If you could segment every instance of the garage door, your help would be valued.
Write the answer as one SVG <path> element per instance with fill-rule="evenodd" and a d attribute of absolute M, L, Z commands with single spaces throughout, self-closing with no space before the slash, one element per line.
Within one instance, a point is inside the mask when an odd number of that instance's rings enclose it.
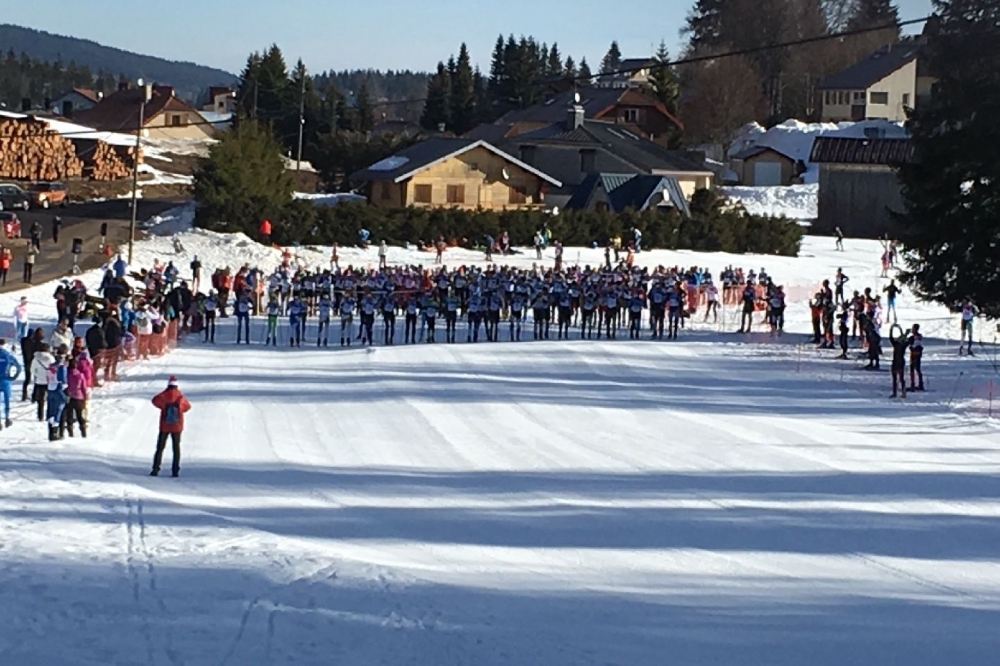
<path fill-rule="evenodd" d="M 781 164 L 776 162 L 757 162 L 754 166 L 754 185 L 759 186 L 777 186 L 782 185 L 781 178 Z"/>

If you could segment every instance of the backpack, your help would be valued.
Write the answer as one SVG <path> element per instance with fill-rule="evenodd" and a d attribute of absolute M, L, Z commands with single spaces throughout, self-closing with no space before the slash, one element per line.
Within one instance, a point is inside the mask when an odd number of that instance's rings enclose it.
<path fill-rule="evenodd" d="M 171 425 L 175 425 L 179 423 L 181 416 L 180 402 L 178 401 L 166 405 L 163 412 L 163 420 L 165 424 Z"/>

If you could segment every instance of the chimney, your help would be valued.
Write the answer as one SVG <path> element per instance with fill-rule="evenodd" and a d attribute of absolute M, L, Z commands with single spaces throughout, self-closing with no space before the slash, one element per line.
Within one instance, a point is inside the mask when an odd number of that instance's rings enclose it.
<path fill-rule="evenodd" d="M 585 110 L 578 102 L 570 107 L 567 128 L 569 130 L 579 129 L 583 124 L 585 117 Z"/>
<path fill-rule="evenodd" d="M 130 82 L 126 79 L 123 78 L 119 80 L 118 87 L 118 91 L 125 91 L 130 89 Z"/>

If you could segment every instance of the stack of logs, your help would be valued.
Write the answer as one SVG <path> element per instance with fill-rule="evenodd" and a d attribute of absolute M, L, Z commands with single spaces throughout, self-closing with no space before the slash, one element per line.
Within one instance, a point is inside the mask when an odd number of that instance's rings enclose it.
<path fill-rule="evenodd" d="M 95 139 L 64 137 L 50 129 L 47 123 L 32 116 L 21 118 L 0 117 L 0 179 L 35 181 L 63 180 L 83 175 L 92 180 L 107 181 L 129 178 L 136 161 L 136 146 L 117 146 Z M 142 153 L 141 148 L 138 152 L 138 163 L 142 164 Z"/>
<path fill-rule="evenodd" d="M 0 121 L 0 178 L 41 181 L 59 180 L 82 175 L 84 163 L 79 159 L 71 141 L 50 130 L 46 122 L 31 117 L 21 118 L 10 118 L 2 117 Z"/>
<path fill-rule="evenodd" d="M 92 139 L 74 139 L 73 142 L 76 147 L 77 156 L 83 161 L 84 167 L 83 174 L 91 180 L 102 181 L 112 181 L 131 177 L 135 160 L 136 148 L 132 146 L 111 145 L 103 141 Z M 139 149 L 139 163 L 142 164 L 142 153 Z"/>

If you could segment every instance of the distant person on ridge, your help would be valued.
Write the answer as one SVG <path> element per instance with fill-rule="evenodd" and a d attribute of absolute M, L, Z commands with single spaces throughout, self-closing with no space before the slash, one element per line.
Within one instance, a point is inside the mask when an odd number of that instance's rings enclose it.
<path fill-rule="evenodd" d="M 184 414 L 191 409 L 190 403 L 181 392 L 177 385 L 177 378 L 173 375 L 169 377 L 167 388 L 152 399 L 152 404 L 160 410 L 159 431 L 152 469 L 150 476 L 158 476 L 168 437 L 172 444 L 172 477 L 179 477 L 181 452 L 180 451 L 181 437 L 184 427 Z"/>

